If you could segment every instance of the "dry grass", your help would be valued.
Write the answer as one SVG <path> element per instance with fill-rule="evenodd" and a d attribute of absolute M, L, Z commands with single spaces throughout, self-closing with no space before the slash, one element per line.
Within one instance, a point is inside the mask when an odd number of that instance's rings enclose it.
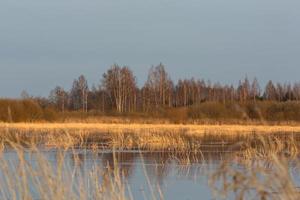
<path fill-rule="evenodd" d="M 149 132 L 180 132 L 184 130 L 191 134 L 203 134 L 207 133 L 222 134 L 247 134 L 255 132 L 263 134 L 263 133 L 286 132 L 300 132 L 300 126 L 285 125 L 279 126 L 257 125 L 196 125 L 188 124 L 190 125 L 176 124 L 128 124 L 94 123 L 0 123 L 0 130 L 3 129 L 36 130 L 43 130 L 45 131 L 61 129 L 68 130 L 84 130 L 88 131 L 109 132 L 137 132 L 141 133 L 146 131 Z"/>
<path fill-rule="evenodd" d="M 259 135 L 255 135 L 251 138 L 247 138 L 247 139 L 243 144 L 241 150 L 243 151 L 239 152 L 240 157 L 241 155 L 245 160 L 256 159 L 261 159 L 259 158 L 265 159 L 270 157 L 271 158 L 275 155 L 290 157 L 294 158 L 298 156 L 300 152 L 300 148 L 299 141 L 297 141 L 294 137 L 294 135 L 290 135 L 285 137 L 273 136 L 264 137 Z"/>
<path fill-rule="evenodd" d="M 136 149 L 180 151 L 196 151 L 200 149 L 202 144 L 213 141 L 217 141 L 222 144 L 233 143 L 246 140 L 247 138 L 251 138 L 254 133 L 259 133 L 260 136 L 267 136 L 276 133 L 280 133 L 280 135 L 286 135 L 300 131 L 300 126 L 270 126 L 216 125 L 186 125 L 164 124 L 111 124 L 57 123 L 0 123 L 0 141 L 13 141 L 27 145 L 33 144 L 38 145 L 45 145 L 49 147 L 63 147 L 74 146 L 88 148 L 95 148 Z"/>
<path fill-rule="evenodd" d="M 285 200 L 295 200 L 300 199 L 300 194 L 299 187 L 292 176 L 291 171 L 291 163 L 293 163 L 293 171 L 299 174 L 300 170 L 300 163 L 298 159 L 300 151 L 299 146 L 292 136 L 282 140 L 276 137 L 259 137 L 259 136 L 250 140 L 244 145 L 243 150 L 225 159 L 215 171 L 211 175 L 209 181 L 210 186 L 213 190 L 214 195 L 226 199 L 229 197 L 236 200 L 249 199 L 268 200 L 266 199 Z"/>
<path fill-rule="evenodd" d="M 57 163 L 53 164 L 38 148 L 32 146 L 32 147 L 25 149 L 21 146 L 15 143 L 11 143 L 11 147 L 10 151 L 15 153 L 17 155 L 6 158 L 4 152 L 0 152 L 0 172 L 1 176 L 0 187 L 0 198 L 4 200 L 16 200 L 20 199 L 29 200 L 35 199 L 52 200 L 62 200 L 101 199 L 124 200 L 129 199 L 125 194 L 127 191 L 126 185 L 123 181 L 123 177 L 122 173 L 117 166 L 113 169 L 108 168 L 104 169 L 96 165 L 89 171 L 85 172 L 80 169 L 80 159 L 74 152 L 72 159 L 74 165 L 70 165 L 67 157 L 71 154 L 65 150 L 57 152 L 55 162 Z M 100 179 L 101 176 L 103 180 Z"/>
<path fill-rule="evenodd" d="M 15 126 L 11 127 L 7 126 L 0 139 L 0 178 L 0 199 L 36 199 L 36 195 L 41 199 L 56 199 L 60 200 L 69 199 L 104 199 L 121 200 L 130 199 L 130 187 L 124 179 L 124 172 L 118 168 L 117 160 L 114 155 L 114 168 L 108 167 L 104 169 L 97 166 L 84 174 L 75 166 L 80 166 L 80 158 L 73 153 L 74 167 L 68 166 L 66 152 L 72 151 L 75 143 L 81 144 L 89 140 L 98 139 L 99 132 L 94 133 L 93 137 L 88 137 L 91 132 L 87 130 L 77 132 L 67 127 L 70 132 L 61 132 L 57 125 L 52 129 L 44 129 L 40 126 L 35 125 L 39 129 L 28 129 Z M 257 199 L 264 200 L 268 199 L 289 200 L 295 200 L 300 198 L 300 194 L 292 177 L 289 170 L 289 162 L 286 156 L 298 163 L 299 147 L 293 135 L 282 138 L 275 135 L 258 135 L 246 134 L 247 137 L 239 135 L 238 143 L 230 148 L 235 149 L 239 150 L 233 153 L 223 161 L 214 173 L 210 175 L 210 185 L 216 195 L 226 198 L 231 194 L 236 200 L 247 199 Z M 171 148 L 176 152 L 184 151 L 181 155 L 175 154 L 173 159 L 187 166 L 191 165 L 190 156 L 196 152 L 190 150 L 199 151 L 206 134 L 198 134 L 202 137 L 190 133 L 182 128 L 181 131 L 168 133 L 154 132 L 135 133 L 115 132 L 101 133 L 101 135 L 110 135 L 108 142 L 111 148 L 133 148 L 137 147 L 153 149 Z M 62 147 L 56 156 L 57 162 L 55 166 L 48 161 L 37 146 L 42 142 L 55 144 L 55 147 Z M 149 199 L 164 199 L 161 190 L 155 188 L 148 182 L 152 197 Z M 13 161 L 13 158 L 5 159 L 6 144 L 17 153 L 17 161 Z M 35 161 L 34 165 L 26 159 L 25 152 L 30 152 Z M 237 135 L 229 134 L 229 139 L 237 137 Z M 149 181 L 147 172 L 144 177 Z M 293 168 L 299 170 L 298 164 Z M 35 195 L 30 186 L 34 187 Z M 98 177 L 104 177 L 101 182 Z M 220 132 L 216 137 L 222 136 Z M 210 139 L 215 137 L 209 135 Z M 96 151 L 99 146 L 95 146 Z"/>
<path fill-rule="evenodd" d="M 50 200 L 85 200 L 96 199 L 103 200 L 107 199 L 112 200 L 133 200 L 130 186 L 127 179 L 127 174 L 126 170 L 119 166 L 117 154 L 113 151 L 113 156 L 112 163 L 104 163 L 98 164 L 97 159 L 92 163 L 88 164 L 92 166 L 88 168 L 82 167 L 82 158 L 77 154 L 75 149 L 71 146 L 67 146 L 63 149 L 59 149 L 55 152 L 54 159 L 49 158 L 41 149 L 33 144 L 26 147 L 18 142 L 6 140 L 6 144 L 1 143 L 0 156 L 0 199 L 7 200 L 16 200 L 20 199 L 29 200 L 37 199 Z M 153 184 L 148 176 L 146 168 L 143 163 L 144 175 L 151 194 L 145 199 L 152 200 L 163 200 L 164 198 L 159 185 Z M 99 150 L 92 156 L 98 157 Z M 4 147 L 8 143 L 10 147 Z"/>
<path fill-rule="evenodd" d="M 75 147 L 89 148 L 97 150 L 104 148 L 125 150 L 130 149 L 149 150 L 154 151 L 183 152 L 181 157 L 178 157 L 178 163 L 185 163 L 185 167 L 191 163 L 189 154 L 202 153 L 203 145 L 216 143 L 220 146 L 228 145 L 227 149 L 233 152 L 220 165 L 214 173 L 210 175 L 210 185 L 216 195 L 226 198 L 231 195 L 237 200 L 248 199 L 257 199 L 264 200 L 268 199 L 289 200 L 295 200 L 300 198 L 300 194 L 289 170 L 289 161 L 292 160 L 298 163 L 298 158 L 300 147 L 298 143 L 300 126 L 283 126 L 199 125 L 149 124 L 113 124 L 49 123 L 31 124 L 23 123 L 11 124 L 3 122 L 0 126 L 0 146 L 2 150 L 9 146 L 18 152 L 18 165 L 11 168 L 3 156 L 3 152 L 0 152 L 0 172 L 6 174 L 5 181 L 0 183 L 0 199 L 19 199 L 20 195 L 24 199 L 32 199 L 28 184 L 28 180 L 34 184 L 39 195 L 43 199 L 115 199 L 122 200 L 129 197 L 125 194 L 131 192 L 123 178 L 123 172 L 115 168 L 105 172 L 101 169 L 96 168 L 88 173 L 88 179 L 72 169 L 67 169 L 64 163 L 65 153 L 57 156 L 59 161 L 55 169 L 39 152 L 39 145 L 69 150 Z M 24 159 L 24 151 L 28 150 L 37 152 L 37 166 L 34 167 Z M 157 196 L 163 198 L 161 192 L 150 188 L 154 200 Z M 100 182 L 96 177 L 106 177 L 104 182 Z M 70 187 L 69 182 L 74 183 L 77 187 Z M 63 175 L 62 171 L 67 171 L 67 175 Z M 300 171 L 297 164 L 295 168 Z"/>
<path fill-rule="evenodd" d="M 260 162 L 258 161 L 250 165 L 241 163 L 238 166 L 228 163 L 228 160 L 222 163 L 216 172 L 211 177 L 210 182 L 215 195 L 226 199 L 230 196 L 234 199 L 238 200 L 247 199 L 265 200 L 269 199 L 280 200 L 295 200 L 300 199 L 300 194 L 296 183 L 291 175 L 288 160 L 274 154 L 268 158 L 268 162 Z M 296 171 L 300 172 L 299 165 L 296 170 Z"/>

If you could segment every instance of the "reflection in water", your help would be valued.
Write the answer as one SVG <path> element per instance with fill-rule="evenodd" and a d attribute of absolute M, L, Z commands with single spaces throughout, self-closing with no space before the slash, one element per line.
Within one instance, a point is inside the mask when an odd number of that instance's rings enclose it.
<path fill-rule="evenodd" d="M 55 183 L 64 184 L 57 187 L 65 185 L 79 197 L 85 192 L 88 199 L 93 199 L 96 192 L 106 195 L 108 200 L 115 194 L 125 193 L 119 196 L 133 197 L 135 199 L 170 199 L 212 199 L 211 190 L 209 186 L 209 174 L 222 166 L 222 162 L 229 159 L 226 171 L 219 174 L 230 180 L 237 180 L 238 175 L 246 175 L 252 172 L 241 164 L 240 157 L 236 156 L 234 150 L 225 145 L 208 144 L 203 146 L 199 152 L 182 152 L 118 151 L 100 150 L 95 152 L 87 149 L 74 149 L 65 151 L 61 149 L 39 149 L 39 151 L 24 151 L 22 155 L 29 166 L 49 176 L 62 175 Z M 10 193 L 12 183 L 8 183 L 6 176 L 13 177 L 11 181 L 12 182 L 21 180 L 18 173 L 23 161 L 19 159 L 20 157 L 16 151 L 8 149 L 2 154 L 0 173 L 0 177 L 1 199 L 14 199 L 9 195 L 3 196 L 3 194 Z M 33 180 L 29 180 L 30 191 L 33 195 L 35 199 L 43 199 L 40 193 L 40 189 L 35 185 Z M 266 170 L 272 170 L 272 165 L 267 162 L 263 165 Z M 30 171 L 27 171 L 29 179 L 35 174 Z M 296 167 L 297 163 L 290 163 L 291 170 Z M 100 188 L 95 188 L 94 183 L 99 183 Z M 293 175 L 295 179 L 299 180 L 299 176 Z M 8 167 L 3 167 L 8 163 Z M 16 199 L 25 199 L 21 197 Z"/>
<path fill-rule="evenodd" d="M 126 185 L 125 191 L 127 196 L 133 196 L 133 199 L 142 199 L 150 197 L 146 199 L 160 199 L 161 195 L 166 199 L 197 199 L 201 195 L 202 199 L 209 199 L 210 191 L 207 185 L 207 178 L 204 176 L 205 166 L 209 156 L 211 160 L 216 160 L 220 158 L 220 154 L 208 153 L 203 154 L 195 152 L 194 153 L 154 152 L 127 151 L 123 152 L 100 151 L 96 153 L 88 150 L 82 149 L 69 150 L 65 151 L 58 149 L 48 150 L 50 149 L 42 149 L 39 151 L 24 151 L 24 158 L 30 166 L 38 171 L 43 171 L 50 176 L 62 174 L 61 182 L 74 189 L 74 192 L 80 195 L 80 187 L 92 189 L 91 181 L 98 181 L 101 187 L 101 192 L 105 191 L 109 193 L 112 191 L 117 192 L 115 184 L 121 184 L 117 187 L 124 187 L 121 185 Z M 19 160 L 19 155 L 13 150 L 6 150 L 3 154 L 4 158 L 1 162 L 7 161 L 12 167 L 11 176 L 14 181 L 19 181 L 19 177 L 13 175 L 14 171 L 18 172 Z M 27 182 L 31 183 L 30 190 L 36 199 L 41 199 L 39 188 L 30 181 Z M 5 172 L 2 167 L 0 170 L 0 182 L 5 182 Z M 8 190 L 9 185 L 0 184 L 1 189 Z M 27 175 L 29 180 L 33 174 L 28 170 L 29 175 Z M 115 183 L 116 177 L 121 183 Z M 0 198 L 4 200 L 10 198 Z M 41 179 L 40 182 L 45 181 Z"/>

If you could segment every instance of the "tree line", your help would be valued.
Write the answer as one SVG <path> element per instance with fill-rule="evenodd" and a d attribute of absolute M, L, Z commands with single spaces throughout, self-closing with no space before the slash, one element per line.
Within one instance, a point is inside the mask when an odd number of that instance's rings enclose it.
<path fill-rule="evenodd" d="M 283 102 L 300 100 L 300 83 L 287 83 L 283 84 L 270 81 L 262 89 L 257 79 L 249 80 L 247 77 L 239 81 L 238 86 L 215 83 L 201 79 L 179 79 L 176 84 L 168 74 L 163 64 L 151 67 L 149 71 L 147 79 L 143 86 L 139 88 L 133 71 L 128 66 L 121 66 L 114 64 L 104 73 L 98 86 L 93 86 L 90 88 L 86 79 L 83 75 L 73 81 L 71 90 L 67 91 L 63 88 L 59 86 L 55 87 L 50 93 L 49 98 L 39 98 L 39 102 L 45 106 L 52 106 L 59 111 L 63 112 L 68 111 L 80 111 L 84 112 L 95 111 L 103 112 L 115 111 L 119 113 L 141 112 L 147 113 L 164 108 L 172 108 L 187 107 L 199 105 L 205 102 L 216 102 L 225 104 L 230 102 L 245 103 L 245 102 L 270 101 Z"/>
<path fill-rule="evenodd" d="M 287 83 L 283 84 L 270 81 L 262 88 L 257 79 L 250 80 L 246 77 L 239 81 L 237 85 L 230 85 L 222 84 L 195 78 L 183 79 L 174 82 L 166 70 L 163 64 L 151 67 L 148 73 L 148 77 L 142 86 L 138 86 L 136 77 L 131 69 L 126 66 L 120 66 L 114 63 L 100 78 L 99 83 L 90 87 L 87 80 L 84 75 L 81 75 L 73 81 L 72 87 L 67 90 L 60 86 L 55 87 L 50 93 L 48 97 L 34 97 L 29 95 L 25 92 L 22 93 L 22 99 L 0 99 L 0 121 L 12 122 L 33 121 L 59 121 L 82 120 L 89 118 L 107 116 L 125 116 L 125 119 L 146 121 L 155 119 L 181 123 L 190 122 L 194 123 L 219 122 L 237 123 L 247 121 L 262 122 L 266 121 L 283 122 L 295 121 L 300 122 L 300 83 Z"/>

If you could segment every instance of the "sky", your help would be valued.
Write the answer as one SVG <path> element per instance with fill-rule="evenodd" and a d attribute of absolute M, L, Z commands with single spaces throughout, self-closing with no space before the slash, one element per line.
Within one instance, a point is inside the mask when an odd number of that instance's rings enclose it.
<path fill-rule="evenodd" d="M 22 91 L 26 90 L 29 94 L 37 96 L 47 96 L 50 90 L 59 84 L 69 90 L 74 79 L 83 74 L 87 77 L 90 86 L 99 84 L 102 74 L 114 63 L 129 66 L 134 72 L 140 86 L 145 82 L 149 68 L 162 62 L 166 68 L 173 80 L 192 77 L 230 84 L 237 84 L 239 79 L 256 76 L 262 85 L 270 79 L 281 82 L 292 82 L 300 80 L 300 0 L 294 0 L 119 0 L 0 0 L 0 97 L 19 97 Z"/>

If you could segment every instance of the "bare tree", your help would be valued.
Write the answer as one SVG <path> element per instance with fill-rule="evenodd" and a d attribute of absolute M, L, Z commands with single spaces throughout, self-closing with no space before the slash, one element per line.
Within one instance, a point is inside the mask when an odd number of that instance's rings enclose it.
<path fill-rule="evenodd" d="M 25 90 L 24 89 L 21 93 L 21 98 L 25 100 L 26 99 L 30 99 L 31 97 L 27 91 Z"/>
<path fill-rule="evenodd" d="M 298 82 L 299 83 L 295 83 L 293 87 L 293 92 L 295 96 L 295 100 L 298 101 L 300 100 L 300 83 Z"/>
<path fill-rule="evenodd" d="M 186 107 L 200 104 L 206 101 L 212 101 L 225 103 L 237 101 L 241 103 L 249 101 L 256 102 L 259 97 L 261 100 L 278 101 L 291 101 L 293 100 L 300 101 L 300 83 L 294 83 L 293 85 L 289 83 L 283 84 L 279 83 L 275 84 L 271 81 L 267 83 L 264 90 L 261 90 L 257 80 L 255 77 L 251 83 L 247 77 L 239 82 L 238 86 L 220 84 L 220 83 L 191 78 L 192 79 L 179 79 L 175 85 L 164 68 L 163 64 L 153 67 L 149 71 L 148 78 L 144 85 L 140 90 L 137 86 L 136 79 L 132 71 L 127 66 L 121 67 L 115 64 L 103 75 L 102 82 L 98 88 L 94 87 L 90 92 L 87 81 L 83 75 L 74 80 L 72 88 L 70 92 L 66 92 L 60 86 L 51 91 L 48 102 L 50 106 L 54 105 L 63 112 L 67 109 L 76 110 L 81 110 L 87 113 L 87 110 L 108 111 L 114 109 L 121 113 L 137 111 L 148 112 L 158 108 L 175 107 Z M 24 98 L 30 98 L 28 94 L 24 93 Z"/>
<path fill-rule="evenodd" d="M 54 104 L 57 108 L 63 112 L 65 112 L 66 104 L 67 104 L 68 94 L 62 87 L 58 86 L 50 92 L 49 98 L 50 102 Z"/>
<path fill-rule="evenodd" d="M 256 101 L 256 99 L 259 95 L 260 97 L 260 88 L 257 78 L 254 78 L 254 79 L 251 86 L 251 98 L 252 98 L 255 103 Z"/>
<path fill-rule="evenodd" d="M 111 100 L 115 106 L 118 112 L 123 112 L 134 111 L 136 106 L 136 93 L 137 89 L 136 84 L 136 80 L 131 70 L 127 67 L 119 67 L 119 66 L 115 64 L 103 75 L 102 83 L 105 89 L 108 93 L 110 97 Z"/>
<path fill-rule="evenodd" d="M 174 89 L 173 83 L 165 69 L 164 65 L 160 63 L 159 65 L 155 67 L 151 67 L 150 71 L 149 72 L 147 82 L 145 83 L 144 90 L 147 90 L 149 93 L 149 102 L 151 106 L 154 105 L 155 107 L 166 106 L 171 106 L 173 101 L 172 101 L 171 97 L 173 96 L 173 87 Z"/>
<path fill-rule="evenodd" d="M 77 110 L 81 108 L 83 112 L 87 112 L 88 108 L 87 106 L 88 104 L 88 94 L 89 88 L 88 90 L 88 85 L 87 81 L 83 75 L 82 74 L 79 78 L 74 80 L 72 88 L 70 93 L 71 103 L 73 107 L 73 109 Z"/>
<path fill-rule="evenodd" d="M 88 88 L 88 84 L 86 79 L 82 74 L 78 79 L 78 86 L 81 93 L 82 110 L 83 112 L 87 112 L 88 108 L 87 106 L 88 104 L 88 93 L 89 89 Z"/>
<path fill-rule="evenodd" d="M 265 92 L 264 96 L 266 100 L 276 100 L 276 88 L 271 80 L 267 83 L 265 90 Z"/>

